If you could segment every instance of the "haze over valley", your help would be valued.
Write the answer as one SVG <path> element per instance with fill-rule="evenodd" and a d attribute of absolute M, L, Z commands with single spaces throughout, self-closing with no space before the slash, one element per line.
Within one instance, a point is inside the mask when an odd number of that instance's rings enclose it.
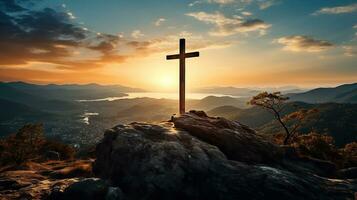
<path fill-rule="evenodd" d="M 177 93 L 162 93 L 148 92 L 142 89 L 115 85 L 106 86 L 95 84 L 80 85 L 76 84 L 70 85 L 39 85 L 20 82 L 2 82 L 0 86 L 0 106 L 2 111 L 0 125 L 1 136 L 5 136 L 15 132 L 19 128 L 28 123 L 42 122 L 49 137 L 55 137 L 72 144 L 81 145 L 92 145 L 99 141 L 102 136 L 103 131 L 119 123 L 129 123 L 134 121 L 153 122 L 159 122 L 169 120 L 172 115 L 177 113 Z M 321 112 L 318 122 L 310 123 L 303 128 L 303 133 L 308 133 L 314 129 L 334 136 L 339 146 L 356 140 L 357 123 L 353 113 L 357 112 L 357 83 L 343 85 L 333 88 L 323 88 L 313 89 L 308 91 L 290 87 L 282 92 L 289 96 L 291 107 L 283 114 L 288 114 L 301 108 L 318 108 Z M 262 109 L 254 108 L 247 104 L 248 100 L 253 96 L 266 89 L 254 88 L 256 89 L 227 87 L 196 89 L 197 93 L 188 94 L 187 110 L 203 110 L 213 116 L 219 116 L 238 121 L 254 128 L 265 134 L 273 134 L 282 131 L 278 126 L 273 123 L 274 117 Z M 339 115 L 344 116 L 342 121 L 334 121 L 338 111 Z M 271 88 L 270 91 L 277 91 L 283 88 Z M 299 93 L 290 93 L 293 91 L 302 91 Z M 299 105 L 294 107 L 291 105 Z"/>

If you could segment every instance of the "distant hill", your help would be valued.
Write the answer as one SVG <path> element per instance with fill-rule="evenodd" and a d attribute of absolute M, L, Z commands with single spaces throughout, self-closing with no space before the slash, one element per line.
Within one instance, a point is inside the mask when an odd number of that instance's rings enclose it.
<path fill-rule="evenodd" d="M 254 88 L 247 88 L 227 87 L 213 87 L 197 88 L 192 91 L 199 93 L 218 94 L 228 95 L 240 97 L 251 97 L 261 92 L 266 91 L 271 92 L 275 91 L 279 91 L 283 93 L 283 94 L 292 93 L 297 93 L 304 92 L 307 90 L 294 86 L 285 86 L 281 87 L 270 87 L 258 88 L 260 87 Z"/>
<path fill-rule="evenodd" d="M 145 90 L 139 88 L 135 88 L 119 85 L 102 85 L 94 83 L 86 84 L 65 84 L 61 85 L 57 84 L 51 84 L 43 85 L 33 84 L 19 81 L 17 82 L 0 82 L 1 83 L 6 84 L 15 88 L 20 89 L 42 88 L 53 89 L 74 89 L 72 90 L 79 89 L 89 89 L 93 90 L 100 89 L 116 89 L 120 91 L 121 92 L 144 92 Z"/>
<path fill-rule="evenodd" d="M 10 86 L 6 84 L 2 83 L 0 83 L 0 98 L 2 99 L 6 99 L 10 101 L 22 103 L 33 104 L 35 104 L 44 100 L 44 99 L 30 94 L 17 89 Z"/>
<path fill-rule="evenodd" d="M 168 120 L 171 115 L 176 112 L 176 108 L 174 107 L 168 106 L 164 106 L 160 104 L 150 104 L 142 105 L 138 104 L 140 105 L 135 105 L 126 109 L 118 111 L 117 117 L 122 121 L 128 122 L 135 121 L 149 121 L 153 122 L 154 121 L 158 122 L 166 120 Z"/>
<path fill-rule="evenodd" d="M 12 87 L 8 84 L 0 83 L 0 99 L 7 100 L 10 102 L 22 104 L 35 109 L 53 111 L 60 111 L 62 112 L 68 110 L 73 110 L 78 109 L 82 107 L 79 103 L 65 100 L 52 99 L 50 93 L 40 89 L 38 90 L 35 89 L 36 85 L 31 89 L 17 88 Z M 36 94 L 41 93 L 40 96 Z"/>
<path fill-rule="evenodd" d="M 67 100 L 92 99 L 96 99 L 110 97 L 117 97 L 126 96 L 125 92 L 142 92 L 143 90 L 135 88 L 131 88 L 123 86 L 117 85 L 113 85 L 105 86 L 97 84 L 93 84 L 79 85 L 75 84 L 67 85 L 57 85 L 53 84 L 45 85 L 41 85 L 31 84 L 23 82 L 9 82 L 7 83 L 0 83 L 0 85 L 10 87 L 18 91 L 23 92 L 39 97 L 43 97 L 48 99 Z"/>
<path fill-rule="evenodd" d="M 209 110 L 219 106 L 233 106 L 241 108 L 245 108 L 249 107 L 247 104 L 248 99 L 246 98 L 235 98 L 227 96 L 221 97 L 212 96 L 208 96 L 200 100 L 195 103 L 190 104 L 190 109 L 205 110 Z"/>
<path fill-rule="evenodd" d="M 143 90 L 136 88 L 132 88 L 119 85 L 110 85 L 106 86 L 97 84 L 92 84 L 80 85 L 76 84 L 58 85 L 54 84 L 44 85 L 39 85 L 22 82 L 0 82 L 0 99 L 4 99 L 10 101 L 26 105 L 36 109 L 58 112 L 70 111 L 74 112 L 79 109 L 82 109 L 83 104 L 74 101 L 76 100 L 87 99 L 97 99 L 109 97 L 119 97 L 126 96 L 125 92 L 142 92 Z"/>
<path fill-rule="evenodd" d="M 357 83 L 352 83 L 354 84 L 347 84 L 341 85 L 337 87 L 331 88 L 319 88 L 308 91 L 303 93 L 293 94 L 288 94 L 288 97 L 289 95 L 291 101 L 300 101 L 310 103 L 326 103 L 330 102 L 343 103 L 357 103 Z"/>
<path fill-rule="evenodd" d="M 245 88 L 227 87 L 208 87 L 204 88 L 198 88 L 193 91 L 199 93 L 218 94 L 228 95 L 244 97 L 249 97 L 257 94 L 258 92 L 259 94 L 259 90 Z"/>
<path fill-rule="evenodd" d="M 236 117 L 237 113 L 241 113 L 243 109 L 235 107 L 236 106 L 219 106 L 221 107 L 217 107 L 207 112 L 208 115 L 213 116 L 217 116 L 224 117 L 230 119 Z"/>
<path fill-rule="evenodd" d="M 252 107 L 245 109 L 241 109 L 234 107 L 220 106 L 208 111 L 207 113 L 212 116 L 218 116 L 227 118 L 233 120 L 237 120 L 242 123 L 254 128 L 257 128 L 270 122 L 274 119 L 270 112 L 258 107 Z M 283 115 L 285 115 L 292 112 L 297 110 L 297 108 L 310 108 L 314 106 L 312 105 L 300 102 L 297 103 L 291 103 L 287 105 L 285 111 L 284 109 Z"/>
<path fill-rule="evenodd" d="M 14 132 L 18 127 L 18 123 L 25 124 L 33 122 L 44 122 L 47 120 L 54 120 L 58 119 L 56 114 L 45 112 L 43 111 L 27 105 L 11 101 L 4 99 L 0 99 L 0 137 L 7 135 Z"/>
<path fill-rule="evenodd" d="M 30 117 L 28 116 L 37 117 L 45 114 L 47 114 L 39 110 L 37 110 L 26 105 L 18 103 L 3 99 L 0 99 L 0 111 L 1 109 L 0 116 L 0 121 L 5 120 L 11 120 L 15 118 L 24 117 Z"/>
<path fill-rule="evenodd" d="M 312 104 L 297 102 L 288 104 L 283 115 L 293 112 L 301 108 L 309 109 L 312 108 L 317 108 L 319 111 L 318 117 L 315 116 L 306 120 L 303 127 L 299 131 L 302 133 L 308 133 L 313 130 L 317 131 L 319 133 L 324 133 L 334 136 L 337 145 L 342 146 L 347 143 L 357 141 L 357 120 L 356 116 L 357 110 L 357 104 L 324 103 L 322 104 Z M 272 114 L 262 108 L 256 107 L 245 109 L 241 109 L 223 106 L 208 111 L 208 114 L 215 116 L 222 116 L 232 120 L 236 120 L 254 128 L 262 133 L 269 134 L 283 133 L 283 131 L 278 123 L 274 119 Z"/>

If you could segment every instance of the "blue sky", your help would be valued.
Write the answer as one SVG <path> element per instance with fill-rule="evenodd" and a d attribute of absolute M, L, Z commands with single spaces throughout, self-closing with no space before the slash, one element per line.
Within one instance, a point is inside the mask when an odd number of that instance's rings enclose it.
<path fill-rule="evenodd" d="M 316 16 L 311 14 L 324 7 L 332 7 L 348 5 L 357 3 L 355 0 L 313 0 L 309 1 L 289 0 L 278 0 L 276 4 L 263 10 L 255 3 L 246 4 L 242 3 L 230 4 L 208 3 L 200 3 L 193 6 L 188 5 L 196 1 L 182 0 L 170 0 L 166 1 L 158 0 L 137 0 L 133 1 L 115 0 L 106 0 L 105 2 L 96 0 L 54 0 L 52 1 L 44 1 L 42 5 L 60 9 L 62 4 L 66 4 L 66 10 L 74 13 L 79 22 L 83 22 L 88 26 L 100 32 L 116 33 L 121 32 L 129 32 L 136 29 L 142 29 L 153 34 L 162 34 L 163 29 L 155 30 L 152 29 L 152 23 L 159 18 L 162 17 L 168 20 L 166 25 L 186 27 L 189 26 L 191 31 L 200 32 L 206 32 L 210 27 L 185 15 L 186 13 L 203 11 L 208 12 L 221 12 L 228 16 L 240 14 L 239 8 L 252 13 L 254 17 L 260 18 L 269 23 L 273 23 L 274 27 L 270 32 L 272 37 L 298 34 L 309 35 L 320 37 L 340 43 L 347 42 L 353 38 L 356 31 L 351 28 L 357 23 L 357 12 L 334 15 L 325 14 Z"/>

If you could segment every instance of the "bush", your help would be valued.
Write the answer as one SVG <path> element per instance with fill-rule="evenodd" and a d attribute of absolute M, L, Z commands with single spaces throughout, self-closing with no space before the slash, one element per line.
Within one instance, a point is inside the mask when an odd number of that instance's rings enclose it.
<path fill-rule="evenodd" d="M 41 152 L 45 153 L 49 151 L 59 152 L 60 159 L 64 160 L 71 159 L 74 157 L 75 153 L 75 149 L 72 147 L 63 143 L 57 141 L 51 140 L 47 140 L 42 147 L 42 151 Z"/>
<path fill-rule="evenodd" d="M 0 166 L 11 164 L 20 164 L 24 162 L 29 160 L 40 159 L 44 159 L 46 152 L 52 151 L 59 153 L 61 159 L 69 159 L 73 157 L 75 152 L 73 148 L 65 144 L 58 142 L 47 140 L 44 136 L 44 130 L 42 124 L 27 124 L 18 130 L 17 134 L 13 134 L 4 139 L 0 140 Z"/>
<path fill-rule="evenodd" d="M 338 154 L 338 150 L 335 146 L 334 144 L 334 140 L 331 136 L 319 134 L 317 133 L 309 133 L 311 134 L 297 136 L 294 140 L 293 144 L 291 145 L 297 148 L 301 154 L 309 155 L 313 157 L 325 160 L 330 160 L 335 158 Z"/>
<path fill-rule="evenodd" d="M 351 142 L 353 143 L 346 144 L 344 148 L 340 149 L 340 153 L 343 155 L 344 159 L 344 168 L 355 167 L 357 166 L 357 142 Z"/>
<path fill-rule="evenodd" d="M 294 143 L 292 144 L 298 151 L 301 155 L 304 155 L 323 160 L 330 161 L 336 164 L 337 167 L 343 167 L 343 157 L 339 152 L 339 151 L 336 146 L 335 146 L 333 137 L 326 135 L 315 133 L 312 133 L 304 135 L 300 135 L 295 138 L 294 139 Z"/>
<path fill-rule="evenodd" d="M 343 148 L 339 149 L 335 146 L 335 142 L 332 136 L 311 132 L 313 133 L 308 134 L 295 136 L 292 140 L 290 146 L 294 147 L 301 156 L 306 156 L 328 161 L 333 162 L 338 168 L 357 167 L 357 142 L 355 142 L 348 144 Z M 274 136 L 273 141 L 278 144 L 282 144 L 283 142 L 284 135 L 278 134 Z"/>
<path fill-rule="evenodd" d="M 17 133 L 11 135 L 5 139 L 1 141 L 1 146 L 2 151 L 0 152 L 1 156 L 1 163 L 7 164 L 8 163 L 14 163 L 19 164 L 29 159 L 34 158 L 38 155 L 39 150 L 43 144 L 45 140 L 43 132 L 43 124 L 28 124 L 19 129 Z"/>

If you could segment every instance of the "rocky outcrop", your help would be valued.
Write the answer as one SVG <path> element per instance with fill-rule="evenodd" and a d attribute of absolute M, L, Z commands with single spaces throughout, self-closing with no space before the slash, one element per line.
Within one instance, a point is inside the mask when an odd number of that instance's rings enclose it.
<path fill-rule="evenodd" d="M 277 146 L 264 140 L 253 130 L 246 126 L 235 121 L 231 121 L 224 118 L 220 118 L 208 117 L 203 111 L 192 111 L 183 116 L 174 119 L 173 121 L 176 128 L 184 130 L 199 140 L 218 147 L 229 159 L 249 163 L 273 163 L 282 158 L 284 152 Z"/>
<path fill-rule="evenodd" d="M 302 160 L 298 158 L 284 148 L 274 145 L 266 141 L 249 128 L 237 122 L 233 122 L 222 118 L 212 118 L 207 116 L 202 112 L 191 112 L 174 119 L 172 123 L 167 122 L 159 124 L 133 123 L 126 125 L 119 125 L 107 131 L 103 139 L 97 146 L 96 153 L 97 158 L 93 166 L 95 175 L 109 182 L 112 187 L 119 187 L 123 192 L 125 199 L 293 199 L 354 199 L 354 191 L 357 191 L 356 181 L 329 179 L 316 175 L 320 169 L 318 161 Z M 329 164 L 325 163 L 323 168 L 332 169 Z"/>

